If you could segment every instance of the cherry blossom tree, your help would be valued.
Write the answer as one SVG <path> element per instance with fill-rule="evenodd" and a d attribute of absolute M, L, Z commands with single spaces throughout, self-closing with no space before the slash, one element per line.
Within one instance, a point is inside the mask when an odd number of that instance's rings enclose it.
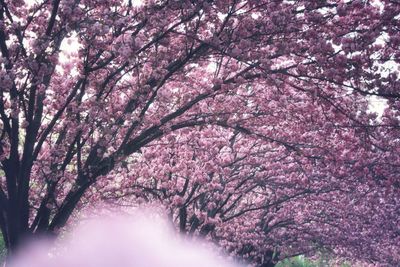
<path fill-rule="evenodd" d="M 313 255 L 323 250 L 346 260 L 360 259 L 375 263 L 394 265 L 398 262 L 398 240 L 397 233 L 398 203 L 393 188 L 376 185 L 363 165 L 371 166 L 371 160 L 354 160 L 339 157 L 334 158 L 321 154 L 321 163 L 315 162 L 315 156 L 306 158 L 288 150 L 283 154 L 279 147 L 236 131 L 231 132 L 209 126 L 184 135 L 178 133 L 168 135 L 143 150 L 143 156 L 133 159 L 131 168 L 137 170 L 123 187 L 118 183 L 109 183 L 116 174 L 110 174 L 109 178 L 101 180 L 93 197 L 101 195 L 103 201 L 130 204 L 143 202 L 160 204 L 168 211 L 178 230 L 186 234 L 204 237 L 214 242 L 240 260 L 250 261 L 257 266 L 272 266 L 280 259 L 301 254 Z M 358 137 L 348 129 L 346 146 L 363 150 L 362 142 L 356 144 Z M 328 148 L 334 146 L 327 140 L 323 143 Z M 333 155 L 342 155 L 338 151 Z"/>
<path fill-rule="evenodd" d="M 86 198 L 108 186 L 118 195 L 119 188 L 127 188 L 144 178 L 168 158 L 162 147 L 146 156 L 153 144 L 158 147 L 161 140 L 175 146 L 180 155 L 186 154 L 187 159 L 195 155 L 185 151 L 191 136 L 202 127 L 210 127 L 228 138 L 247 136 L 251 141 L 232 140 L 237 149 L 229 150 L 229 145 L 201 138 L 201 146 L 215 156 L 224 148 L 227 152 L 215 163 L 228 164 L 255 150 L 248 145 L 261 146 L 255 161 L 241 165 L 233 164 L 224 178 L 234 180 L 224 197 L 243 182 L 247 200 L 241 200 L 232 212 L 249 209 L 259 201 L 274 201 L 267 197 L 257 198 L 245 181 L 258 179 L 265 192 L 278 190 L 276 201 L 289 194 L 290 187 L 295 186 L 294 193 L 307 202 L 296 202 L 298 211 L 312 206 L 312 213 L 329 200 L 303 196 L 311 187 L 313 195 L 335 187 L 335 179 L 348 181 L 350 194 L 353 185 L 371 184 L 360 196 L 364 203 L 388 203 L 372 217 L 378 226 L 381 218 L 399 219 L 397 215 L 385 213 L 398 206 L 399 130 L 398 76 L 395 68 L 399 62 L 399 23 L 400 5 L 395 1 L 341 1 L 331 0 L 319 1 L 225 0 L 177 1 L 173 0 L 147 1 L 137 4 L 131 1 L 77 0 L 10 1 L 0 0 L 0 77 L 1 159 L 0 226 L 10 255 L 27 237 L 40 233 L 57 233 Z M 185 192 L 176 194 L 171 198 L 175 205 L 185 203 L 184 195 L 199 184 L 206 188 L 207 180 L 194 173 L 185 173 L 184 177 L 192 177 Z M 388 100 L 381 119 L 368 110 L 370 95 Z M 204 167 L 208 174 L 221 170 L 202 155 L 190 159 Z M 347 214 L 337 198 L 331 208 Z M 345 194 L 344 203 L 351 203 L 359 195 Z M 208 212 L 219 207 L 216 199 L 209 202 Z M 185 168 L 180 169 L 164 170 L 179 176 Z M 314 228 L 315 233 L 322 237 L 327 235 L 327 231 Z M 286 210 L 274 207 L 274 217 Z M 183 137 L 185 145 L 179 152 L 179 140 Z M 187 231 L 187 223 L 181 222 L 182 229 Z M 391 240 L 399 240 L 398 230 Z M 188 165 L 187 171 L 197 171 Z"/>

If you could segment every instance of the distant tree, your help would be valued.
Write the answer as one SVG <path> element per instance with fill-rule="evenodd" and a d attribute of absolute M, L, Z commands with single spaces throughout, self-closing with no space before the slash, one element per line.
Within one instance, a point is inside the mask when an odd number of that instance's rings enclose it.
<path fill-rule="evenodd" d="M 325 134 L 326 140 L 318 145 L 320 150 L 313 157 L 294 151 L 281 150 L 279 145 L 235 131 L 230 131 L 219 127 L 203 126 L 198 131 L 185 134 L 178 132 L 170 134 L 142 150 L 143 155 L 132 159 L 125 175 L 130 178 L 111 180 L 122 173 L 113 173 L 99 180 L 97 190 L 88 199 L 88 203 L 101 201 L 125 204 L 155 203 L 165 207 L 179 231 L 186 234 L 205 237 L 240 259 L 249 261 L 258 266 L 273 266 L 280 259 L 302 254 L 311 256 L 322 251 L 328 251 L 339 258 L 394 265 L 398 262 L 397 220 L 399 212 L 395 188 L 377 184 L 365 168 L 377 161 L 372 152 L 365 149 L 364 144 L 357 135 L 349 136 L 354 131 L 341 129 L 341 133 L 347 132 L 347 141 L 341 147 L 329 141 L 336 142 L 335 132 Z M 347 157 L 347 153 L 340 153 L 345 147 L 368 156 L 354 160 Z M 130 174 L 129 169 L 138 170 Z"/>

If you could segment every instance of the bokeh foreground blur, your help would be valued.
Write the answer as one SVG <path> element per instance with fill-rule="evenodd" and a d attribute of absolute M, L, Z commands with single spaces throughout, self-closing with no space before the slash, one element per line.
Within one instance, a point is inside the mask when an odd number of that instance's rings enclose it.
<path fill-rule="evenodd" d="M 56 243 L 44 239 L 31 243 L 24 251 L 23 255 L 16 257 L 11 263 L 11 267 L 108 267 L 112 266 L 125 267 L 198 267 L 210 266 L 215 267 L 238 267 L 213 251 L 212 245 L 201 241 L 196 241 L 180 236 L 174 232 L 171 225 L 161 216 L 155 212 L 136 211 L 133 215 L 128 216 L 115 213 L 94 217 L 81 221 L 79 225 L 59 239 Z"/>

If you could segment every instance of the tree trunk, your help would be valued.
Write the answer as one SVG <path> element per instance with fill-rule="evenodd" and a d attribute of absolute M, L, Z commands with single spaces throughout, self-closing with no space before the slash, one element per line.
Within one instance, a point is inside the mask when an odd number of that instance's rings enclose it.
<path fill-rule="evenodd" d="M 46 242 L 50 242 L 54 240 L 57 235 L 54 233 L 50 231 L 37 233 L 33 233 L 29 231 L 25 231 L 27 232 L 15 232 L 13 238 L 14 242 L 7 245 L 6 241 L 5 244 L 6 253 L 3 265 L 0 266 L 2 267 L 6 267 L 9 265 L 10 259 L 11 259 L 17 255 L 22 254 L 23 254 L 23 250 L 25 249 L 25 246 L 30 244 L 30 242 L 35 242 L 35 240 L 41 240 L 37 238 L 40 237 L 44 237 L 46 238 Z"/>
<path fill-rule="evenodd" d="M 277 258 L 279 253 L 272 251 L 267 251 L 264 256 L 264 260 L 262 264 L 258 267 L 274 267 L 277 263 Z"/>
<path fill-rule="evenodd" d="M 269 262 L 265 262 L 261 265 L 258 267 L 273 267 L 277 264 L 272 261 L 267 261 Z"/>

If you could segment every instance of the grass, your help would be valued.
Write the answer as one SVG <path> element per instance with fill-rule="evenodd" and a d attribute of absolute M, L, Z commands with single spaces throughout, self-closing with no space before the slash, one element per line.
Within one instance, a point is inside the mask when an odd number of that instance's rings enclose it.
<path fill-rule="evenodd" d="M 6 250 L 4 240 L 2 235 L 0 233 L 0 264 L 2 264 L 6 256 Z"/>
<path fill-rule="evenodd" d="M 295 257 L 281 261 L 275 266 L 278 267 L 317 267 L 317 265 L 315 265 L 315 263 L 310 260 L 307 259 L 302 256 L 299 256 Z"/>
<path fill-rule="evenodd" d="M 284 260 L 279 262 L 276 266 L 277 267 L 321 267 L 334 266 L 331 264 L 333 264 L 330 258 L 325 255 L 321 254 L 316 260 L 312 260 L 308 259 L 303 256 L 299 256 Z M 344 263 L 338 266 L 343 267 L 350 267 L 352 266 L 346 263 Z"/>

